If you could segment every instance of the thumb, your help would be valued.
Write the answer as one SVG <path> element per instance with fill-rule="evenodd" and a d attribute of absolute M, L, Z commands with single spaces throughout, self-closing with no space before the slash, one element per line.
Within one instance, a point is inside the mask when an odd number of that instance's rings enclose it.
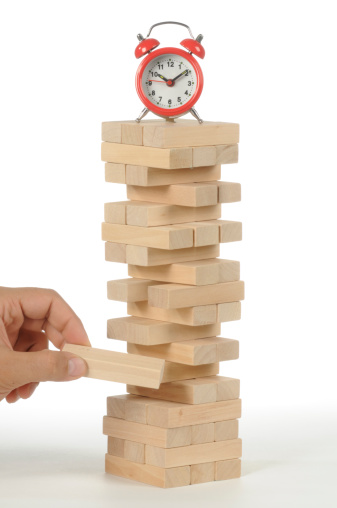
<path fill-rule="evenodd" d="M 16 387 L 32 382 L 51 381 L 68 381 L 76 379 L 86 375 L 88 368 L 86 362 L 82 359 L 70 353 L 46 350 L 35 352 L 16 352 L 10 351 L 10 361 L 12 376 L 12 380 Z"/>

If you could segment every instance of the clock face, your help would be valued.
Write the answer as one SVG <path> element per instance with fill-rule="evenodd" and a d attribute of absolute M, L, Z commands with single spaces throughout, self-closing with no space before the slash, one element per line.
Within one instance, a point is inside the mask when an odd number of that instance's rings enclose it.
<path fill-rule="evenodd" d="M 201 93 L 203 85 L 203 75 L 200 67 L 192 55 L 178 48 L 164 48 L 152 52 L 141 62 L 136 75 L 136 86 L 138 94 L 145 106 L 155 113 L 161 116 L 178 116 L 185 113 L 195 104 Z"/>

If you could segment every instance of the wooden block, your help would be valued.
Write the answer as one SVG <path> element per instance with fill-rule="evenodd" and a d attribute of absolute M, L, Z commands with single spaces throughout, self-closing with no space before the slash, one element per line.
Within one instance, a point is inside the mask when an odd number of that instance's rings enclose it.
<path fill-rule="evenodd" d="M 105 222 L 115 224 L 126 224 L 126 206 L 129 201 L 120 201 L 122 202 L 117 202 L 105 203 L 104 208 L 104 218 Z"/>
<path fill-rule="evenodd" d="M 198 207 L 218 204 L 218 189 L 216 185 L 208 182 L 199 182 L 195 183 L 189 183 L 146 187 L 131 185 L 127 185 L 127 199 L 136 200 L 170 204 L 173 205 L 180 205 L 188 207 Z"/>
<path fill-rule="evenodd" d="M 103 141 L 108 141 L 116 143 L 121 143 L 122 141 L 122 122 L 102 122 L 102 128 L 101 132 Z"/>
<path fill-rule="evenodd" d="M 115 143 L 103 142 L 102 145 L 101 153 L 103 161 L 108 162 L 155 167 L 166 169 L 188 168 L 192 166 L 192 148 L 174 148 L 164 149 Z"/>
<path fill-rule="evenodd" d="M 227 145 L 219 145 L 215 147 L 216 149 L 216 164 L 228 164 L 237 163 L 238 161 L 238 144 L 229 144 Z"/>
<path fill-rule="evenodd" d="M 167 284 L 150 286 L 148 290 L 148 299 L 149 305 L 168 309 L 199 305 L 206 305 L 220 303 L 235 302 L 244 299 L 244 285 L 243 281 L 230 282 L 201 286 L 192 286 L 180 284 Z"/>
<path fill-rule="evenodd" d="M 217 309 L 216 305 L 209 305 L 190 307 L 179 309 L 160 309 L 157 307 L 152 307 L 148 305 L 147 301 L 139 302 L 128 303 L 127 309 L 127 313 L 134 316 L 142 317 L 191 326 L 197 326 L 215 323 L 217 322 Z"/>
<path fill-rule="evenodd" d="M 241 439 L 231 440 L 214 442 L 169 449 L 165 449 L 148 445 L 145 448 L 145 460 L 146 464 L 167 468 L 201 463 L 205 463 L 213 461 L 219 461 L 237 458 L 241 457 L 242 453 L 242 444 Z"/>
<path fill-rule="evenodd" d="M 129 264 L 128 269 L 128 274 L 133 277 L 172 283 L 176 283 L 192 285 L 205 285 L 214 284 L 222 282 L 228 282 L 240 280 L 240 263 L 236 261 L 227 260 L 215 258 L 216 259 L 210 259 L 194 261 L 189 261 L 165 265 L 146 267 Z"/>
<path fill-rule="evenodd" d="M 140 201 L 128 201 L 126 207 L 126 223 L 130 225 L 138 226 L 142 227 L 157 226 L 182 223 L 192 221 L 211 220 L 221 217 L 221 206 L 220 204 L 209 206 L 195 207 L 190 207 Z"/>
<path fill-rule="evenodd" d="M 192 152 L 192 163 L 193 167 L 199 167 L 203 166 L 216 165 L 216 150 L 215 146 L 201 146 L 199 147 L 193 147 Z"/>
<path fill-rule="evenodd" d="M 165 169 L 155 168 L 144 166 L 140 166 L 126 165 L 125 179 L 122 183 L 139 186 L 155 186 L 197 182 L 214 181 L 221 179 L 221 168 L 220 164 L 210 166 L 205 166 L 194 168 L 182 168 L 169 171 Z"/>
<path fill-rule="evenodd" d="M 215 462 L 196 464 L 191 465 L 191 484 L 197 484 L 202 483 L 211 482 L 215 480 Z"/>
<path fill-rule="evenodd" d="M 200 221 L 198 222 L 190 222 L 182 224 L 177 224 L 176 227 L 178 228 L 180 227 L 185 228 L 187 227 L 193 229 L 193 246 L 198 247 L 210 245 L 214 245 L 219 243 L 219 229 L 218 225 L 209 223 L 209 221 Z"/>
<path fill-rule="evenodd" d="M 227 182 L 219 181 L 221 182 L 217 182 L 218 192 L 218 203 L 230 203 L 237 202 L 241 201 L 241 183 Z"/>
<path fill-rule="evenodd" d="M 241 302 L 231 302 L 227 303 L 223 303 L 217 304 L 217 321 L 220 322 L 227 322 L 231 321 L 240 320 L 241 318 Z"/>
<path fill-rule="evenodd" d="M 136 423 L 132 421 L 118 419 L 113 417 L 105 416 L 103 419 L 103 433 L 106 435 L 123 440 L 127 440 L 155 446 L 157 447 L 168 448 L 187 446 L 191 444 L 191 426 L 167 429 L 140 423 Z"/>
<path fill-rule="evenodd" d="M 123 458 L 124 458 L 124 446 L 125 440 L 123 439 L 118 438 L 110 436 L 108 436 L 108 452 L 110 455 L 117 456 Z M 144 451 L 145 453 L 145 448 Z"/>
<path fill-rule="evenodd" d="M 216 347 L 216 361 L 220 362 L 223 361 L 231 360 L 239 358 L 239 341 L 231 339 L 219 337 L 209 337 L 201 340 L 205 346 L 211 346 L 211 345 Z"/>
<path fill-rule="evenodd" d="M 142 266 L 156 266 L 179 262 L 198 260 L 212 258 L 216 257 L 220 255 L 220 249 L 219 245 L 212 245 L 200 247 L 195 247 L 172 250 L 171 251 L 160 249 L 129 245 L 126 246 L 126 262 L 130 264 Z"/>
<path fill-rule="evenodd" d="M 127 183 L 126 180 L 126 168 L 125 164 L 124 164 L 105 163 L 105 180 L 106 182 L 123 184 Z M 217 178 L 218 180 L 222 177 L 220 176 L 221 177 Z"/>
<path fill-rule="evenodd" d="M 107 400 L 107 411 L 108 415 L 117 418 L 125 419 L 125 409 L 127 400 L 135 398 L 131 395 L 125 394 L 124 395 L 112 396 L 108 397 Z"/>
<path fill-rule="evenodd" d="M 121 143 L 126 144 L 136 145 L 140 146 L 143 145 L 143 129 L 140 123 L 134 122 L 126 122 L 122 124 L 122 136 Z"/>
<path fill-rule="evenodd" d="M 171 428 L 228 420 L 240 418 L 241 414 L 241 399 L 234 400 L 215 402 L 197 405 L 180 404 L 173 402 L 160 401 L 156 404 L 147 407 L 147 420 L 148 424 L 166 428 Z"/>
<path fill-rule="evenodd" d="M 124 457 L 126 460 L 142 464 L 145 464 L 145 445 L 141 443 L 125 440 L 124 443 Z"/>
<path fill-rule="evenodd" d="M 181 226 L 166 226 L 147 228 L 127 225 L 103 223 L 102 226 L 102 239 L 106 241 L 150 247 L 162 249 L 178 249 L 190 247 L 193 245 L 193 228 L 184 228 Z"/>
<path fill-rule="evenodd" d="M 214 441 L 222 441 L 234 439 L 238 438 L 239 424 L 238 420 L 227 420 L 229 421 L 217 422 L 214 425 Z"/>
<path fill-rule="evenodd" d="M 113 242 L 105 242 L 105 260 L 108 261 L 115 262 L 126 263 L 126 244 L 121 244 Z"/>
<path fill-rule="evenodd" d="M 215 423 L 211 422 L 212 423 L 199 424 L 191 426 L 191 444 L 193 445 L 205 443 L 214 442 L 215 440 Z"/>
<path fill-rule="evenodd" d="M 233 459 L 231 460 L 217 461 L 215 464 L 215 479 L 216 481 L 220 480 L 224 480 L 238 478 L 241 476 L 241 459 Z"/>
<path fill-rule="evenodd" d="M 148 124 L 144 123 L 143 132 L 143 145 L 164 148 L 168 147 L 189 146 L 197 146 L 239 143 L 239 124 L 219 122 L 204 122 L 200 124 L 194 120 L 179 119 L 174 122 L 169 122 L 158 124 Z"/>
<path fill-rule="evenodd" d="M 173 381 L 183 380 L 195 378 L 203 378 L 206 376 L 211 376 L 215 375 L 219 373 L 219 363 L 207 364 L 196 366 L 189 366 L 177 363 L 165 361 L 164 372 L 162 379 L 162 383 L 169 383 Z M 130 384 L 137 385 L 136 383 L 128 383 Z M 141 388 L 142 385 L 138 384 Z"/>
<path fill-rule="evenodd" d="M 221 328 L 219 323 L 194 327 L 143 318 L 136 317 L 132 317 L 116 318 L 108 320 L 108 329 L 107 334 L 108 338 L 126 341 L 132 343 L 146 345 L 151 345 L 162 344 L 205 337 L 215 336 L 219 334 Z"/>
<path fill-rule="evenodd" d="M 182 486 L 186 486 L 190 484 L 190 467 L 188 466 L 180 467 L 169 469 L 160 468 L 144 464 L 140 464 L 125 460 L 125 459 L 106 454 L 105 463 L 105 472 L 132 480 L 144 483 L 163 488 L 169 488 Z"/>
<path fill-rule="evenodd" d="M 135 384 L 139 386 L 145 386 L 154 388 L 159 387 L 163 377 L 164 367 L 165 362 L 159 359 L 110 351 L 72 344 L 67 344 L 63 347 L 63 351 L 69 352 L 81 357 L 85 360 L 88 366 L 88 371 L 85 377 L 117 382 Z"/>
<path fill-rule="evenodd" d="M 147 424 L 147 409 L 148 405 L 157 402 L 153 400 L 141 398 L 133 395 L 126 394 L 124 395 L 116 396 L 112 396 L 107 398 L 107 415 L 110 417 L 119 418 L 138 423 L 143 424 Z"/>
<path fill-rule="evenodd" d="M 143 300 L 147 300 L 148 296 L 148 288 L 149 286 L 158 284 L 160 282 L 145 279 L 129 278 L 124 279 L 114 280 L 107 282 L 107 297 L 109 300 L 113 300 L 125 302 L 138 302 Z"/>
<path fill-rule="evenodd" d="M 214 375 L 207 378 L 200 378 L 195 380 L 195 384 L 203 385 L 207 383 L 215 385 L 216 389 L 216 401 L 231 400 L 238 399 L 240 395 L 240 380 L 238 379 L 227 377 Z"/>
<path fill-rule="evenodd" d="M 211 402 L 215 402 L 217 399 L 217 385 L 213 382 L 209 382 L 207 376 L 206 378 L 199 378 L 206 381 L 197 382 L 196 379 L 187 379 L 182 381 L 178 381 L 163 383 L 158 390 L 147 389 L 132 385 L 127 385 L 127 391 L 132 394 L 136 395 L 182 403 L 189 404 L 201 404 Z M 187 372 L 186 366 L 184 366 Z M 191 367 L 195 369 L 197 367 Z"/>
<path fill-rule="evenodd" d="M 220 243 L 225 243 L 242 240 L 242 223 L 235 221 L 228 221 L 219 219 L 215 220 L 205 221 L 211 224 L 217 224 L 219 227 L 220 236 L 219 239 Z"/>

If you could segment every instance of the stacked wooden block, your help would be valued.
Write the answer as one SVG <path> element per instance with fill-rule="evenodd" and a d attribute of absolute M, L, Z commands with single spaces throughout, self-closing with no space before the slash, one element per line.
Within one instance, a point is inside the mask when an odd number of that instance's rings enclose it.
<path fill-rule="evenodd" d="M 128 264 L 128 279 L 108 281 L 108 299 L 126 302 L 129 316 L 108 320 L 108 338 L 127 341 L 128 353 L 165 359 L 164 379 L 158 390 L 127 385 L 127 395 L 108 397 L 108 413 L 104 420 L 104 434 L 108 435 L 108 452 L 106 456 L 106 472 L 162 487 L 172 487 L 240 477 L 241 441 L 238 437 L 238 419 L 241 415 L 240 384 L 238 379 L 219 376 L 219 362 L 239 358 L 238 340 L 220 337 L 221 323 L 240 319 L 244 289 L 238 261 L 220 259 L 220 243 L 242 240 L 242 226 L 240 222 L 221 220 L 221 204 L 241 201 L 241 184 L 221 181 L 221 164 L 235 163 L 238 159 L 239 124 L 208 122 L 199 125 L 195 120 L 179 120 L 175 122 L 158 120 L 140 122 L 104 122 L 102 130 L 102 160 L 106 162 L 106 181 L 127 185 L 127 201 L 106 203 L 102 237 L 106 244 L 106 260 Z"/>

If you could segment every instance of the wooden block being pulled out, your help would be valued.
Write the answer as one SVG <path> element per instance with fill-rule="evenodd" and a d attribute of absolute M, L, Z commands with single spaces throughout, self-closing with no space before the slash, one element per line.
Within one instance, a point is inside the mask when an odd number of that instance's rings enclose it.
<path fill-rule="evenodd" d="M 221 168 L 220 164 L 210 166 L 206 166 L 194 168 L 182 168 L 168 171 L 163 169 L 144 166 L 126 165 L 125 179 L 122 183 L 139 186 L 156 186 L 167 185 L 196 182 L 216 181 L 221 179 Z M 116 169 L 112 176 L 106 174 L 106 179 L 110 177 L 112 182 L 119 183 L 115 180 L 121 180 L 123 176 L 116 175 Z"/>
<path fill-rule="evenodd" d="M 131 278 L 127 278 L 125 279 L 121 279 L 109 281 L 107 283 L 107 296 L 109 300 L 113 300 L 125 302 L 137 302 L 147 300 L 148 296 L 148 286 L 153 285 L 159 284 L 159 282 L 145 279 Z"/>
<path fill-rule="evenodd" d="M 158 359 L 104 350 L 83 346 L 71 344 L 66 344 L 62 350 L 71 353 L 84 359 L 88 366 L 88 371 L 86 377 L 123 383 L 130 383 L 145 387 L 154 388 L 159 388 L 164 372 L 165 361 Z"/>
<path fill-rule="evenodd" d="M 139 246 L 129 245 L 126 246 L 126 262 L 130 264 L 144 266 L 153 266 L 164 265 L 176 262 L 190 261 L 195 260 L 207 259 L 216 257 L 220 255 L 220 249 L 219 244 L 215 245 L 210 245 L 199 247 L 195 247 L 171 250 L 167 250 L 155 248 L 151 248 Z M 109 260 L 114 260 L 110 258 Z"/>
<path fill-rule="evenodd" d="M 196 207 L 214 205 L 218 203 L 218 189 L 216 185 L 208 182 L 205 183 L 201 182 L 197 183 L 178 184 L 150 187 L 146 187 L 127 185 L 127 199 L 162 203 L 180 205 L 191 207 Z"/>

